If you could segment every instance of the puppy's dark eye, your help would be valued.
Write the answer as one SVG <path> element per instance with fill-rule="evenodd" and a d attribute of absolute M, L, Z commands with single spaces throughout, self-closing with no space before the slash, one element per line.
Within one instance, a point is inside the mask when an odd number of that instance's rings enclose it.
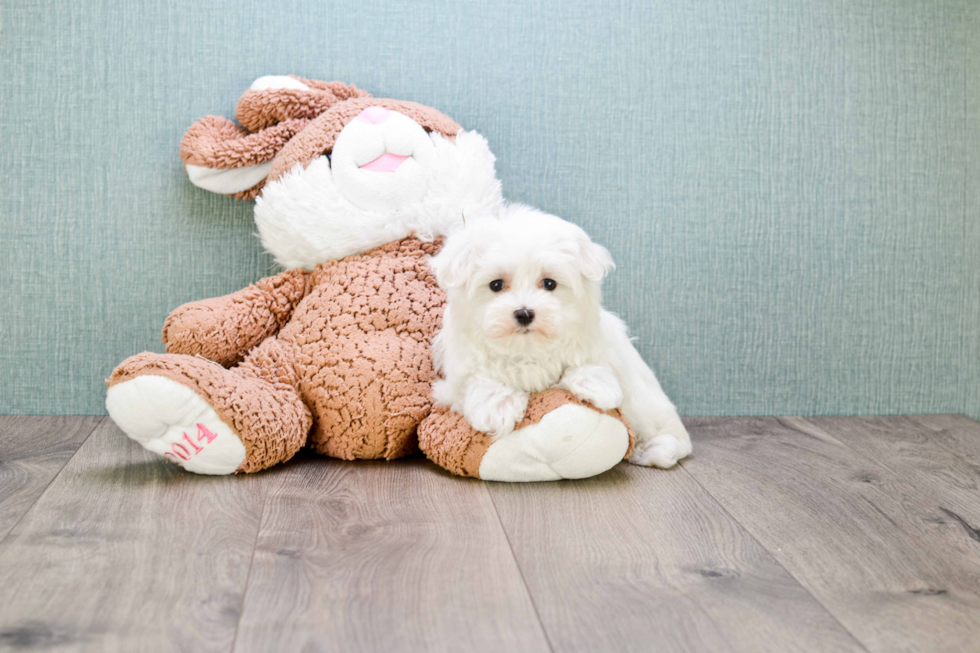
<path fill-rule="evenodd" d="M 553 291 L 558 286 L 555 280 L 548 278 L 542 279 L 542 286 L 545 290 L 549 291 Z"/>
<path fill-rule="evenodd" d="M 494 292 L 499 292 L 503 289 L 504 285 L 504 281 L 501 279 L 498 279 L 491 281 L 489 285 L 490 289 Z"/>

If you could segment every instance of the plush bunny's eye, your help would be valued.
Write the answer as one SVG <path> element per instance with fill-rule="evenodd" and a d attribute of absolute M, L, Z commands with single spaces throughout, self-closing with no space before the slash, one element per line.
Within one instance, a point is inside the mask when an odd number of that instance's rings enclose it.
<path fill-rule="evenodd" d="M 557 283 L 554 279 L 546 278 L 542 280 L 542 288 L 548 291 L 553 291 L 557 287 Z"/>
<path fill-rule="evenodd" d="M 490 289 L 494 292 L 499 292 L 503 289 L 504 285 L 504 281 L 501 279 L 498 279 L 491 281 L 489 285 Z"/>

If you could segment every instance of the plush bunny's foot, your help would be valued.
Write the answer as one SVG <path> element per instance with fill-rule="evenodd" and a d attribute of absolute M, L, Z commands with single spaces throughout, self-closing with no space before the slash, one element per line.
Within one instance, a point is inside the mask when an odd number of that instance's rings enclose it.
<path fill-rule="evenodd" d="M 151 452 L 161 455 L 189 471 L 200 474 L 223 475 L 234 473 L 246 459 L 246 449 L 237 435 L 200 396 L 185 386 L 165 377 L 149 375 L 142 375 L 113 386 L 108 390 L 106 403 L 109 414 L 118 426 L 132 439 Z"/>
<path fill-rule="evenodd" d="M 515 482 L 548 481 L 591 477 L 606 471 L 625 458 L 631 450 L 634 435 L 616 410 L 600 411 L 561 390 L 551 390 L 531 396 L 524 418 L 511 433 L 495 439 L 473 429 L 462 416 L 440 408 L 423 422 L 419 429 L 419 445 L 430 459 L 453 473 L 488 480 Z"/>
<path fill-rule="evenodd" d="M 490 444 L 480 464 L 479 475 L 481 479 L 514 482 L 587 478 L 607 471 L 623 459 L 630 444 L 629 434 L 624 424 L 617 418 L 583 405 L 565 404 L 544 415 L 540 422 L 523 427 L 497 439 Z"/>
<path fill-rule="evenodd" d="M 250 354 L 242 366 L 230 370 L 200 358 L 183 355 L 145 353 L 129 358 L 117 367 L 109 379 L 106 406 L 111 417 L 126 434 L 141 445 L 192 472 L 203 474 L 226 474 L 257 471 L 289 459 L 304 445 L 312 423 L 312 417 L 292 386 L 277 379 L 288 375 L 283 349 L 272 338 Z M 268 374 L 273 381 L 267 381 L 259 374 Z"/>

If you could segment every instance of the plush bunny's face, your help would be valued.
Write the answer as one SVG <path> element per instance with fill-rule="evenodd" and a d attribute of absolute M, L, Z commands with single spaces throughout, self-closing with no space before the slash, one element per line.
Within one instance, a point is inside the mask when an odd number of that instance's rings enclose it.
<path fill-rule="evenodd" d="M 462 130 L 451 118 L 429 107 L 401 100 L 375 98 L 351 85 L 290 77 L 269 76 L 258 79 L 238 102 L 237 123 L 210 115 L 189 129 L 181 144 L 181 155 L 192 183 L 204 189 L 256 201 L 255 218 L 264 247 L 286 268 L 312 268 L 321 263 L 360 253 L 413 234 L 426 241 L 461 228 L 466 216 L 496 212 L 502 204 L 500 184 L 495 175 L 494 157 L 482 135 Z"/>
<path fill-rule="evenodd" d="M 379 145 L 370 150 L 359 142 L 348 150 L 340 139 L 331 157 L 321 155 L 304 168 L 298 165 L 275 181 L 267 183 L 256 200 L 255 219 L 263 244 L 282 266 L 312 269 L 317 264 L 366 251 L 413 234 L 425 240 L 452 233 L 463 226 L 465 217 L 497 212 L 502 202 L 499 181 L 495 178 L 494 159 L 484 138 L 476 132 L 462 132 L 452 141 L 435 132 L 427 134 L 419 127 L 422 137 L 414 141 L 411 155 L 396 153 L 408 151 L 390 143 L 381 155 Z"/>
<path fill-rule="evenodd" d="M 330 159 L 334 182 L 342 195 L 354 205 L 370 211 L 395 210 L 420 201 L 425 197 L 436 154 L 434 145 L 429 135 L 418 123 L 404 115 L 378 106 L 372 106 L 364 110 L 341 130 L 333 149 Z"/>

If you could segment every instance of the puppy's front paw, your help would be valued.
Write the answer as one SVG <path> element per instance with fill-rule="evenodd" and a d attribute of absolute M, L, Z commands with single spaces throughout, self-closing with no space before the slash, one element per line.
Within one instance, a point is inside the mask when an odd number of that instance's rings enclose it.
<path fill-rule="evenodd" d="M 562 377 L 558 387 L 566 389 L 579 399 L 590 402 L 597 408 L 604 410 L 620 407 L 623 400 L 623 390 L 618 380 L 611 368 L 595 365 L 588 365 L 567 370 Z"/>
<path fill-rule="evenodd" d="M 655 467 L 666 469 L 673 467 L 684 454 L 681 444 L 676 437 L 670 434 L 661 434 L 644 443 L 637 443 L 633 453 L 629 456 L 628 461 L 633 464 L 642 466 Z"/>
<path fill-rule="evenodd" d="M 524 417 L 529 397 L 527 393 L 515 391 L 495 383 L 476 383 L 468 389 L 464 404 L 463 413 L 473 428 L 497 437 L 512 432 L 516 424 Z"/>

